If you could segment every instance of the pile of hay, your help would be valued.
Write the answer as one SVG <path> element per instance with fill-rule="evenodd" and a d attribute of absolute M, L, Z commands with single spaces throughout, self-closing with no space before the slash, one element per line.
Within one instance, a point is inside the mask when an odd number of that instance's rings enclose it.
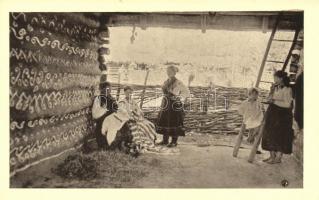
<path fill-rule="evenodd" d="M 81 181 L 82 180 L 102 179 L 110 184 L 113 183 L 115 184 L 131 182 L 140 178 L 146 176 L 149 166 L 147 166 L 150 159 L 148 158 L 137 159 L 131 155 L 116 151 L 96 151 L 88 154 L 85 154 L 78 152 L 68 156 L 59 164 L 54 168 L 52 170 L 53 173 L 65 179 L 72 180 L 76 179 Z"/>
<path fill-rule="evenodd" d="M 97 177 L 98 173 L 99 162 L 93 157 L 88 155 L 84 155 L 79 153 L 78 154 L 70 155 L 60 164 L 55 168 L 52 171 L 63 178 L 70 179 L 74 179 L 74 178 L 83 180 L 90 179 Z"/>

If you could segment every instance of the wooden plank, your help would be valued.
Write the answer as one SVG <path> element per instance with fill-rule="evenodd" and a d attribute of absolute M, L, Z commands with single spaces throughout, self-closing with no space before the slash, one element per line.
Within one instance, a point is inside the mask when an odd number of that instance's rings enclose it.
<path fill-rule="evenodd" d="M 262 83 L 267 83 L 272 84 L 274 82 L 266 81 L 259 81 Z"/>
<path fill-rule="evenodd" d="M 239 149 L 243 139 L 243 135 L 245 131 L 246 127 L 245 129 L 245 125 L 243 121 L 241 127 L 241 128 L 236 140 L 236 141 L 233 151 L 233 157 L 237 157 Z"/>
<path fill-rule="evenodd" d="M 272 41 L 283 42 L 293 42 L 293 40 L 287 40 L 279 39 L 275 39 Z"/>
<path fill-rule="evenodd" d="M 275 63 L 283 64 L 285 62 L 281 61 L 276 61 L 270 60 L 266 60 L 266 62 Z"/>
<path fill-rule="evenodd" d="M 265 126 L 265 122 L 263 120 L 263 122 L 256 138 L 255 139 L 254 143 L 249 156 L 248 161 L 250 163 L 252 163 L 254 160 L 258 147 L 260 144 L 261 140 L 264 130 Z"/>
<path fill-rule="evenodd" d="M 146 86 L 149 73 L 150 70 L 148 69 L 146 73 L 146 76 L 145 77 L 143 90 L 141 95 L 140 108 L 142 109 L 144 98 L 145 93 L 146 89 Z"/>
<path fill-rule="evenodd" d="M 121 87 L 120 86 L 121 81 L 120 83 L 121 79 L 121 74 L 119 74 L 118 77 L 118 83 L 119 87 L 117 89 L 116 99 L 118 102 L 119 99 Z"/>

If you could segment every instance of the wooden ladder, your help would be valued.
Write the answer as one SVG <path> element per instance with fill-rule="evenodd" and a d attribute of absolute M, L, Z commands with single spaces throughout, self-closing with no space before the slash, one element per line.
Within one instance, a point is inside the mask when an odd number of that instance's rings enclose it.
<path fill-rule="evenodd" d="M 261 80 L 263 73 L 264 75 L 264 70 L 266 63 L 272 63 L 283 64 L 282 70 L 285 71 L 290 59 L 292 55 L 292 52 L 297 42 L 299 32 L 301 31 L 300 26 L 297 26 L 296 24 L 296 29 L 295 31 L 293 40 L 289 40 L 275 39 L 275 33 L 276 35 L 278 25 L 281 20 L 282 15 L 283 14 L 279 13 L 276 20 L 274 27 L 273 27 L 271 35 L 268 41 L 268 42 L 264 56 L 261 64 L 257 78 L 255 85 L 256 88 L 258 88 L 261 82 L 271 84 L 273 83 L 271 81 Z M 285 60 L 285 61 L 268 60 L 268 56 L 271 49 L 271 46 L 273 42 L 287 42 L 291 43 L 291 47 L 290 48 L 287 56 Z"/>
<path fill-rule="evenodd" d="M 267 45 L 265 53 L 263 57 L 255 85 L 256 89 L 257 87 L 258 89 L 260 82 L 271 84 L 273 83 L 271 81 L 261 80 L 262 77 L 264 73 L 264 70 L 266 63 L 276 63 L 283 64 L 282 70 L 285 71 L 291 57 L 292 53 L 293 50 L 296 44 L 300 30 L 300 26 L 296 25 L 296 29 L 295 31 L 293 40 L 287 40 L 275 39 L 275 33 L 276 35 L 278 25 L 281 20 L 282 16 L 282 13 L 279 13 L 276 19 L 276 21 L 269 39 Z M 268 56 L 273 42 L 290 42 L 291 44 L 288 54 L 285 60 L 286 61 L 282 61 L 268 60 Z M 259 144 L 260 144 L 265 125 L 265 121 L 263 120 L 257 136 L 256 137 L 248 159 L 248 162 L 252 163 L 255 157 Z M 233 157 L 237 157 L 240 146 L 243 139 L 243 135 L 246 129 L 245 130 L 245 125 L 246 124 L 242 123 L 241 128 L 236 141 L 233 151 Z M 270 95 L 274 91 L 270 91 Z M 265 113 L 264 119 L 266 118 L 266 114 Z"/>

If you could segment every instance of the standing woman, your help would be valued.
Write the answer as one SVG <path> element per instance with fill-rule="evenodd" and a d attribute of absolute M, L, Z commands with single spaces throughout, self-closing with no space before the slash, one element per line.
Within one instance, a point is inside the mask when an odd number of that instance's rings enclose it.
<path fill-rule="evenodd" d="M 179 80 L 175 76 L 178 71 L 178 68 L 174 66 L 168 66 L 167 71 L 168 79 L 163 83 L 162 89 L 164 94 L 156 126 L 156 132 L 163 135 L 163 140 L 158 144 L 163 145 L 168 145 L 168 147 L 173 147 L 177 146 L 177 141 L 179 136 L 185 136 L 185 132 L 183 124 L 184 118 L 184 113 L 183 104 L 186 99 L 190 94 L 189 89 Z M 169 145 L 169 136 L 173 137 Z"/>
<path fill-rule="evenodd" d="M 289 79 L 286 72 L 282 71 L 277 71 L 274 75 L 274 85 L 272 86 L 273 94 L 269 98 L 270 105 L 267 110 L 265 121 L 265 127 L 262 139 L 262 148 L 270 152 L 270 157 L 262 161 L 272 164 L 280 163 L 283 154 L 291 154 L 292 152 L 293 133 L 292 124 L 293 120 L 292 111 L 292 90 L 289 84 Z"/>

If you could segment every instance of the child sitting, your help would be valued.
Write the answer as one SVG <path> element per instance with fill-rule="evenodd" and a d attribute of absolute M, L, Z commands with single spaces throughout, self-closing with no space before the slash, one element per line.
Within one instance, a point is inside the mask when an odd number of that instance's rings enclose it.
<path fill-rule="evenodd" d="M 243 116 L 243 123 L 245 124 L 245 128 L 249 130 L 248 139 L 247 137 L 247 142 L 252 143 L 253 143 L 256 135 L 258 134 L 259 128 L 262 122 L 263 118 L 263 112 L 261 103 L 258 100 L 259 91 L 255 88 L 252 88 L 248 90 L 248 98 L 239 106 L 238 110 L 239 114 Z M 260 154 L 260 151 L 256 152 Z"/>

